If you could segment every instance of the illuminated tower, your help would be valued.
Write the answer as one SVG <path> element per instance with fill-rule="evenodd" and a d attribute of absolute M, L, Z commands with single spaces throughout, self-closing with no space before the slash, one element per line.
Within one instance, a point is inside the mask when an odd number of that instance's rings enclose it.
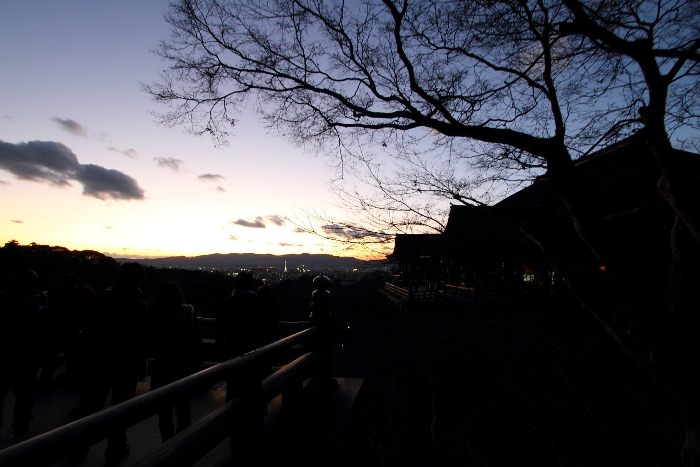
<path fill-rule="evenodd" d="M 286 274 L 287 274 L 288 270 L 287 272 L 287 262 L 285 259 L 284 264 L 284 269 L 283 273 Z"/>

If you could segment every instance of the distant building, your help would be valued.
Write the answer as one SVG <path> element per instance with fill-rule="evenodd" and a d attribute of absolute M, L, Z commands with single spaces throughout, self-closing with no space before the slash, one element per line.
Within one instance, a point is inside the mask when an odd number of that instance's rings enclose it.
<path fill-rule="evenodd" d="M 492 206 L 486 207 L 455 205 L 451 207 L 445 230 L 442 234 L 400 234 L 396 236 L 394 252 L 387 257 L 398 264 L 398 273 L 394 280 L 405 286 L 412 284 L 435 284 L 466 288 L 500 290 L 512 287 L 535 286 L 554 287 L 558 281 L 554 266 L 580 270 L 580 280 L 595 280 L 605 269 L 577 235 L 568 211 L 546 181 L 546 177 L 542 177 L 529 186 Z M 630 138 L 578 160 L 574 163 L 580 177 L 597 199 L 593 202 L 595 216 L 606 219 L 606 234 L 622 239 L 630 249 L 644 255 L 646 264 L 653 270 L 667 269 L 670 252 L 670 233 L 675 215 L 657 189 L 660 172 L 648 147 L 638 139 Z M 676 154 L 690 170 L 700 172 L 700 156 L 680 150 Z"/>

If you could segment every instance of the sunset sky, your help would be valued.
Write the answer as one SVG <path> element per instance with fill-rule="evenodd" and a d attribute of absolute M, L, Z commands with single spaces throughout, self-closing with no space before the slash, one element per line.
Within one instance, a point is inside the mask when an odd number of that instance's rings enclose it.
<path fill-rule="evenodd" d="M 294 232 L 295 226 L 284 219 L 305 207 L 343 217 L 333 205 L 326 186 L 332 174 L 324 159 L 308 154 L 281 139 L 270 137 L 252 110 L 241 115 L 228 147 L 217 149 L 209 138 L 192 137 L 181 129 L 157 126 L 150 111 L 166 111 L 140 89 L 140 83 L 154 82 L 164 64 L 150 51 L 169 35 L 169 27 L 163 18 L 168 0 L 124 0 L 109 2 L 101 0 L 0 1 L 0 235 L 0 245 L 13 239 L 24 245 L 33 242 L 77 249 L 90 249 L 118 256 L 161 256 L 240 252 L 269 253 L 337 253 L 337 248 L 314 235 Z"/>

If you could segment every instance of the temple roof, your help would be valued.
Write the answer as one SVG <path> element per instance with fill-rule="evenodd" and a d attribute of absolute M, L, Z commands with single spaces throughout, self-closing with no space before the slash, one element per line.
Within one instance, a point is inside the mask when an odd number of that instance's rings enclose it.
<path fill-rule="evenodd" d="M 547 175 L 538 178 L 529 186 L 515 193 L 492 206 L 452 205 L 444 234 L 397 235 L 394 252 L 388 258 L 413 257 L 453 248 L 466 250 L 469 255 L 488 254 L 515 256 L 529 256 L 533 254 L 524 242 L 520 234 L 524 230 L 556 241 L 585 255 L 590 254 L 578 238 L 567 210 L 548 182 Z M 646 214 L 611 224 L 614 234 L 645 239 L 654 235 L 659 236 L 659 228 L 671 229 L 673 214 L 656 187 L 660 172 L 649 147 L 637 137 L 632 137 L 573 162 L 581 179 L 595 199 L 592 205 L 596 215 L 602 217 L 613 217 L 641 206 L 651 206 Z M 688 171 L 700 174 L 700 156 L 677 149 L 676 154 Z M 695 179 L 700 182 L 700 175 Z"/>

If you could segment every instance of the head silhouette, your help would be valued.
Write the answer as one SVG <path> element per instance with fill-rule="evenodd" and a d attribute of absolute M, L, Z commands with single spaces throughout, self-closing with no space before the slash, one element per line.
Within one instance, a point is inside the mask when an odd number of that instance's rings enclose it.
<path fill-rule="evenodd" d="M 263 302 L 268 303 L 276 303 L 277 299 L 272 289 L 269 285 L 263 285 L 257 289 L 256 294 Z"/>
<path fill-rule="evenodd" d="M 80 279 L 79 276 L 73 273 L 68 273 L 62 277 L 61 285 L 67 289 L 73 290 L 73 289 L 77 288 L 80 283 Z"/>
<path fill-rule="evenodd" d="M 79 304 L 87 303 L 92 297 L 96 295 L 95 291 L 92 287 L 88 286 L 81 286 L 76 288 L 75 293 L 76 302 Z"/>
<path fill-rule="evenodd" d="M 186 303 L 180 288 L 177 283 L 169 281 L 162 284 L 159 288 L 156 296 L 154 308 L 162 312 L 168 312 L 182 304 Z"/>
<path fill-rule="evenodd" d="M 235 286 L 235 290 L 243 291 L 248 290 L 252 291 L 254 287 L 255 281 L 251 273 L 245 272 L 239 272 L 235 278 L 234 284 Z"/>
<path fill-rule="evenodd" d="M 119 271 L 118 276 L 115 282 L 115 287 L 120 288 L 138 288 L 145 277 L 145 270 L 143 266 L 137 262 L 126 262 L 121 265 Z"/>
<path fill-rule="evenodd" d="M 38 281 L 38 276 L 36 272 L 26 267 L 15 272 L 10 279 L 12 290 L 19 294 L 30 295 L 36 293 L 36 288 Z"/>

